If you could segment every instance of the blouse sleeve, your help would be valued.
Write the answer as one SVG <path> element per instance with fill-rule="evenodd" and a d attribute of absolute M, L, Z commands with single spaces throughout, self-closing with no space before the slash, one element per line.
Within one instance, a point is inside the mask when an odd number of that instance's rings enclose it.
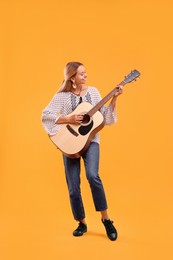
<path fill-rule="evenodd" d="M 41 120 L 44 128 L 46 132 L 50 135 L 54 135 L 55 134 L 60 130 L 61 126 L 60 124 L 55 124 L 55 123 L 61 115 L 64 103 L 64 99 L 62 93 L 57 93 L 52 99 L 50 102 L 42 112 Z"/>
<path fill-rule="evenodd" d="M 117 123 L 117 116 L 116 109 L 115 107 L 113 111 L 112 112 L 112 108 L 110 104 L 107 106 L 103 106 L 100 110 L 101 113 L 103 114 L 105 122 L 105 125 L 111 125 L 115 123 L 116 121 Z"/>

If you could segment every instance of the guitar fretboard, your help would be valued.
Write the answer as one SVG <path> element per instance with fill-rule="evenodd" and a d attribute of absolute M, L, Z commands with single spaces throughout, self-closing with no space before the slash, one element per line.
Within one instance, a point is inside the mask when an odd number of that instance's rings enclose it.
<path fill-rule="evenodd" d="M 111 99 L 116 92 L 118 92 L 118 89 L 117 89 L 119 85 L 124 86 L 126 83 L 123 81 L 119 84 L 109 93 L 96 105 L 87 113 L 91 118 L 104 104 L 105 104 Z"/>

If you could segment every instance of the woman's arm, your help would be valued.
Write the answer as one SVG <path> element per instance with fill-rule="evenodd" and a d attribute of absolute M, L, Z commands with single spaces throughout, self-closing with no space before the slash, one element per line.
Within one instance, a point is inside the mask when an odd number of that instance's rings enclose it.
<path fill-rule="evenodd" d="M 66 98 L 65 94 L 63 93 L 56 93 L 52 99 L 46 107 L 42 112 L 42 114 L 41 118 L 43 126 L 48 134 L 51 135 L 55 134 L 59 131 L 60 127 L 60 126 L 54 123 L 57 121 L 61 114 L 63 106 L 64 106 L 64 102 Z"/>
<path fill-rule="evenodd" d="M 77 124 L 75 125 L 81 124 L 81 123 L 83 119 L 83 115 L 79 115 L 75 114 L 76 115 L 63 116 L 59 117 L 55 123 L 56 124 Z"/>
<path fill-rule="evenodd" d="M 119 86 L 118 88 L 117 86 L 117 91 L 113 97 L 110 103 L 112 111 L 114 111 L 116 103 L 117 97 L 123 93 L 123 86 Z"/>

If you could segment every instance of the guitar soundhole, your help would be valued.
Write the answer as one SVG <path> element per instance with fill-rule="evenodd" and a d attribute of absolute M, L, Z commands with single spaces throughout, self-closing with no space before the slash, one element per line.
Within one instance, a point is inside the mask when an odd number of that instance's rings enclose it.
<path fill-rule="evenodd" d="M 94 123 L 93 122 L 88 114 L 84 114 L 83 116 L 83 120 L 81 125 L 78 130 L 78 132 L 81 133 L 79 134 L 83 136 L 88 134 L 91 130 L 93 126 Z"/>
<path fill-rule="evenodd" d="M 89 124 L 85 125 L 81 125 L 78 130 L 81 136 L 82 135 L 83 136 L 88 134 L 91 130 L 93 126 L 93 122 L 92 120 Z"/>
<path fill-rule="evenodd" d="M 90 116 L 88 114 L 84 114 L 83 117 L 82 124 L 88 124 L 90 121 Z"/>

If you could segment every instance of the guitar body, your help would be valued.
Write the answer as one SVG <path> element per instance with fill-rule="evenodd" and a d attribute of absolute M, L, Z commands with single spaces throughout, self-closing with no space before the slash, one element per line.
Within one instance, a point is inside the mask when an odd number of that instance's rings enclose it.
<path fill-rule="evenodd" d="M 79 125 L 69 124 L 62 124 L 61 127 L 60 131 L 56 134 L 52 136 L 50 136 L 51 141 L 62 151 L 62 153 L 71 158 L 76 158 L 80 157 L 82 153 L 86 150 L 95 134 L 99 131 L 104 127 L 104 119 L 102 114 L 98 111 L 90 118 L 89 116 L 88 122 L 85 122 Z M 68 116 L 75 114 L 82 114 L 84 115 L 94 107 L 88 102 L 84 102 L 78 105 L 78 107 Z"/>

